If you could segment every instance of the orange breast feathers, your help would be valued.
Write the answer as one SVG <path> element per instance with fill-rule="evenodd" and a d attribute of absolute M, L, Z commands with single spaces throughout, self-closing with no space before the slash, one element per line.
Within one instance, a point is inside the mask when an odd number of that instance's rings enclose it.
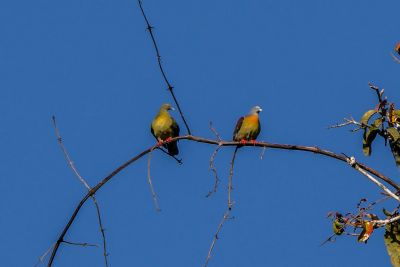
<path fill-rule="evenodd" d="M 252 115 L 246 116 L 244 120 L 247 122 L 245 123 L 249 123 L 253 125 L 256 124 L 260 123 L 259 122 L 259 119 L 258 114 L 254 114 Z"/>

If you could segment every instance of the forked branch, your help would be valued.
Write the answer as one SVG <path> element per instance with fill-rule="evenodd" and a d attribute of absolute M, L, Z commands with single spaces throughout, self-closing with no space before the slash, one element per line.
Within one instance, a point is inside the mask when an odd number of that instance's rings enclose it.
<path fill-rule="evenodd" d="M 278 144 L 263 142 L 257 142 L 254 144 L 241 144 L 240 142 L 228 141 L 220 141 L 189 135 L 172 138 L 171 141 L 180 140 L 184 140 L 213 145 L 222 146 L 238 146 L 236 145 L 262 147 L 276 149 L 291 150 L 295 150 L 313 153 L 325 156 L 339 160 L 347 164 L 348 162 L 348 157 L 326 150 L 321 149 L 317 147 L 285 144 Z M 77 205 L 75 209 L 63 230 L 60 234 L 54 246 L 48 263 L 48 267 L 52 266 L 56 254 L 61 244 L 64 240 L 64 237 L 70 228 L 80 210 L 87 200 L 92 196 L 111 179 L 124 169 L 156 148 L 158 145 L 154 145 L 138 154 L 117 168 L 104 178 L 83 197 Z M 400 186 L 390 178 L 367 166 L 354 160 L 354 164 L 348 166 L 357 166 L 361 169 L 375 176 L 393 187 L 396 191 L 400 191 Z"/>
<path fill-rule="evenodd" d="M 88 191 L 92 190 L 91 189 L 91 188 L 87 182 L 80 174 L 74 164 L 62 140 L 62 138 L 59 129 L 58 129 L 55 116 L 52 116 L 52 120 L 54 128 L 58 143 L 63 153 L 68 164 L 77 178 L 78 178 Z M 106 243 L 106 239 L 105 230 L 103 226 L 101 214 L 99 205 L 96 198 L 94 194 L 91 197 L 95 206 L 99 227 L 101 233 L 103 246 L 103 254 L 105 265 L 107 267 L 108 267 L 108 260 L 107 256 L 108 256 Z M 68 244 L 72 244 L 71 243 L 64 240 L 61 241 Z M 45 257 L 47 254 L 46 252 Z"/>

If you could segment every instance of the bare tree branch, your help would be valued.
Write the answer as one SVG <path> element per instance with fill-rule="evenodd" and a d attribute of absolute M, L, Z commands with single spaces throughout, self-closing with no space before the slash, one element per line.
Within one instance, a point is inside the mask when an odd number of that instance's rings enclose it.
<path fill-rule="evenodd" d="M 210 129 L 215 135 L 218 141 L 222 141 L 221 137 L 217 131 L 213 126 L 212 122 L 210 120 L 209 125 Z"/>
<path fill-rule="evenodd" d="M 57 125 L 55 116 L 52 116 L 52 120 L 55 131 L 57 138 L 58 143 L 65 157 L 68 164 L 76 176 L 82 183 L 86 188 L 89 191 L 91 189 L 90 187 L 84 178 L 80 175 L 75 166 L 69 154 L 64 145 L 58 128 Z"/>
<path fill-rule="evenodd" d="M 85 247 L 89 246 L 94 247 L 98 247 L 98 245 L 96 244 L 92 244 L 84 242 L 83 243 L 77 242 L 64 241 L 62 242 L 70 245 L 72 245 Z"/>
<path fill-rule="evenodd" d="M 397 57 L 391 52 L 392 53 L 390 53 L 392 57 L 396 62 L 400 64 L 400 59 Z"/>
<path fill-rule="evenodd" d="M 149 154 L 148 159 L 147 172 L 147 176 L 148 182 L 151 192 L 153 200 L 154 206 L 157 212 L 160 212 L 161 210 L 159 206 L 158 200 L 152 182 L 150 168 L 151 170 L 151 160 L 152 150 Z"/>
<path fill-rule="evenodd" d="M 182 161 L 182 160 L 173 155 L 171 155 L 168 151 L 163 149 L 163 148 L 159 146 L 160 147 L 155 148 L 157 149 L 168 155 L 174 159 L 180 164 L 184 163 Z"/>
<path fill-rule="evenodd" d="M 74 164 L 62 140 L 62 138 L 59 129 L 58 129 L 55 116 L 52 116 L 53 125 L 54 127 L 57 138 L 58 143 L 63 153 L 68 164 L 74 173 L 86 188 L 90 192 L 91 188 L 87 182 L 80 174 Z M 106 241 L 105 230 L 103 226 L 102 221 L 99 204 L 98 203 L 94 194 L 91 197 L 93 201 L 96 208 L 97 217 L 100 231 L 102 236 L 103 250 L 103 254 L 104 258 L 105 266 L 108 267 L 108 260 L 107 256 L 108 256 L 106 245 Z M 66 243 L 68 242 L 64 241 L 62 242 Z"/>
<path fill-rule="evenodd" d="M 395 222 L 400 220 L 400 215 L 398 215 L 396 216 L 388 219 L 382 220 L 374 220 L 373 222 L 375 226 L 376 224 L 378 228 L 379 227 Z"/>
<path fill-rule="evenodd" d="M 211 244 L 204 264 L 203 267 L 207 267 L 208 263 L 210 259 L 217 240 L 219 239 L 218 236 L 224 224 L 228 219 L 232 219 L 230 216 L 232 209 L 234 203 L 231 198 L 231 192 L 233 189 L 232 183 L 234 164 L 237 152 L 240 147 L 236 145 L 236 147 L 233 154 L 230 166 L 229 180 L 228 185 L 228 202 L 227 209 L 224 214 L 223 217 L 218 226 L 215 234 Z M 222 146 L 218 145 L 217 149 L 221 147 Z M 218 140 L 221 142 L 221 139 Z"/>
<path fill-rule="evenodd" d="M 263 142 L 258 142 L 254 144 L 241 144 L 240 142 L 228 141 L 220 141 L 189 135 L 172 138 L 171 141 L 180 140 L 185 140 L 214 145 L 227 146 L 235 146 L 242 145 L 240 146 L 263 147 L 287 150 L 294 150 L 308 152 L 322 155 L 339 160 L 347 164 L 348 158 L 345 156 L 326 150 L 321 149 L 317 147 L 285 144 L 278 144 Z M 55 256 L 64 237 L 70 228 L 80 210 L 87 200 L 93 195 L 111 179 L 131 164 L 149 153 L 157 147 L 157 144 L 156 144 L 138 154 L 111 172 L 110 174 L 105 177 L 83 197 L 76 207 L 63 230 L 60 234 L 52 251 L 52 253 L 48 263 L 48 267 L 52 266 Z M 355 166 L 357 166 L 382 180 L 392 186 L 396 191 L 400 191 L 400 186 L 388 177 L 369 167 L 359 162 L 355 162 Z"/>
<path fill-rule="evenodd" d="M 233 177 L 233 174 L 234 164 L 237 152 L 239 148 L 237 145 L 234 151 L 230 166 L 229 180 L 228 183 L 228 210 L 231 210 L 234 203 L 231 198 L 231 192 L 233 189 L 232 181 Z"/>
<path fill-rule="evenodd" d="M 359 126 L 357 129 L 352 130 L 352 131 L 356 131 L 362 128 L 363 127 L 368 127 L 368 125 L 365 125 L 355 120 L 353 119 L 355 118 L 350 117 L 350 119 L 344 118 L 344 122 L 342 123 L 338 123 L 334 125 L 328 127 L 328 129 L 344 127 L 344 126 L 351 125 L 351 124 Z"/>
<path fill-rule="evenodd" d="M 229 219 L 233 219 L 234 218 L 230 217 L 231 210 L 229 207 L 225 212 L 217 228 L 217 229 L 216 233 L 215 233 L 211 244 L 204 264 L 203 267 L 207 267 L 208 263 L 211 258 L 212 253 L 216 243 L 219 238 L 219 236 L 218 236 L 225 222 Z"/>
<path fill-rule="evenodd" d="M 348 157 L 348 163 L 355 169 L 364 175 L 371 181 L 374 183 L 383 190 L 390 196 L 396 200 L 400 202 L 400 198 L 394 193 L 372 176 L 358 166 L 357 165 L 357 164 L 354 157 L 350 157 L 349 159 Z"/>
<path fill-rule="evenodd" d="M 212 190 L 210 190 L 206 196 L 206 197 L 210 197 L 213 193 L 216 193 L 218 186 L 220 180 L 218 176 L 217 170 L 215 166 L 215 159 L 219 150 L 221 147 L 222 146 L 218 145 L 210 158 L 209 167 L 212 172 L 213 172 L 215 179 L 214 185 Z M 210 129 L 215 135 L 218 140 L 218 141 L 222 141 L 222 140 L 219 134 L 213 126 L 211 120 L 209 124 Z"/>
<path fill-rule="evenodd" d="M 212 172 L 213 172 L 215 180 L 214 185 L 212 190 L 210 190 L 206 196 L 206 197 L 210 197 L 212 194 L 216 193 L 220 179 L 219 179 L 216 167 L 215 166 L 215 159 L 218 152 L 221 147 L 219 144 L 214 151 L 211 157 L 210 158 L 209 167 Z"/>
<path fill-rule="evenodd" d="M 102 219 L 100 211 L 100 208 L 98 203 L 97 200 L 93 194 L 92 199 L 96 208 L 97 217 L 100 231 L 102 236 L 103 252 L 104 262 L 105 260 L 105 266 L 108 267 L 108 256 L 106 242 L 105 228 L 103 226 Z"/>
<path fill-rule="evenodd" d="M 51 251 L 54 248 L 55 244 L 55 243 L 51 245 L 39 258 L 37 262 L 34 266 L 35 267 L 39 266 L 41 262 L 42 263 L 46 257 Z"/>
<path fill-rule="evenodd" d="M 180 106 L 174 93 L 174 88 L 170 83 L 166 75 L 162 64 L 161 57 L 159 50 L 153 31 L 154 27 L 152 26 L 151 25 L 144 11 L 141 0 L 138 0 L 139 7 L 141 11 L 143 17 L 146 23 L 147 29 L 149 33 L 156 53 L 158 65 L 163 78 L 168 88 L 167 88 L 171 95 L 179 112 L 182 119 L 185 125 L 188 134 L 191 135 L 191 132 L 187 122 L 184 116 Z"/>
<path fill-rule="evenodd" d="M 260 156 L 261 161 L 264 157 L 265 152 L 266 148 L 267 147 L 263 147 L 261 152 L 260 155 Z"/>

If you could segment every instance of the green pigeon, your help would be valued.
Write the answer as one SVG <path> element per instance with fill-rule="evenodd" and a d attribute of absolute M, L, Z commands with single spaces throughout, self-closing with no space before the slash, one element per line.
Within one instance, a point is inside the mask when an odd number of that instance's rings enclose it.
<path fill-rule="evenodd" d="M 151 124 L 151 132 L 157 140 L 159 145 L 162 145 L 168 150 L 169 154 L 174 156 L 178 154 L 179 152 L 177 145 L 177 141 L 169 141 L 173 138 L 179 136 L 179 127 L 174 118 L 170 116 L 168 111 L 175 109 L 169 104 L 163 104 L 160 109 L 158 113 L 153 120 Z"/>
<path fill-rule="evenodd" d="M 260 106 L 255 106 L 250 110 L 249 114 L 238 119 L 233 135 L 233 141 L 239 141 L 244 144 L 248 141 L 253 142 L 251 143 L 255 144 L 255 140 L 259 134 L 261 130 L 261 126 L 259 120 L 259 114 L 262 110 Z"/>

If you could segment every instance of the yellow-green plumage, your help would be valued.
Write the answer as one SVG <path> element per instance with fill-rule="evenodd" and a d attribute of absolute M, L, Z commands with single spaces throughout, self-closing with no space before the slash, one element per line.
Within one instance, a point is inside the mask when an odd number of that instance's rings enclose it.
<path fill-rule="evenodd" d="M 237 123 L 233 134 L 233 140 L 236 141 L 241 141 L 243 140 L 248 141 L 255 140 L 259 134 L 261 130 L 261 126 L 259 120 L 259 112 L 263 110 L 258 106 L 254 106 L 248 115 L 240 118 Z"/>
<path fill-rule="evenodd" d="M 151 126 L 151 131 L 154 136 L 158 142 L 164 142 L 169 138 L 173 138 L 179 136 L 179 127 L 173 117 L 171 117 L 168 111 L 172 109 L 171 104 L 163 104 L 160 109 L 158 113 L 153 120 Z M 172 155 L 177 155 L 179 152 L 177 145 L 177 141 L 172 141 L 174 142 L 169 142 L 163 145 L 168 151 Z"/>

